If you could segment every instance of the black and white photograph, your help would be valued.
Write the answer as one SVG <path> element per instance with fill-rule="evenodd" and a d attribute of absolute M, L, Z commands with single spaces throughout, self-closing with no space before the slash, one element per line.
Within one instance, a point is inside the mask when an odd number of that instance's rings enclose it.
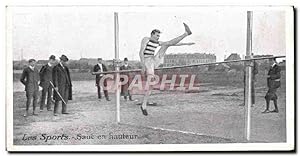
<path fill-rule="evenodd" d="M 294 26 L 294 6 L 135 6 L 29 6 L 7 5 L 6 10 L 6 124 L 6 149 L 11 152 L 26 151 L 237 151 L 290 151 L 295 149 L 295 105 Z"/>

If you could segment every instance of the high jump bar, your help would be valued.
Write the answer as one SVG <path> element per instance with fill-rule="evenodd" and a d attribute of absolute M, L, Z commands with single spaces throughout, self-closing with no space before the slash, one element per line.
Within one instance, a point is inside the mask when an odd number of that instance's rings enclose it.
<path fill-rule="evenodd" d="M 269 59 L 278 58 L 284 58 L 287 56 L 274 56 L 270 57 L 264 57 L 254 58 L 239 60 L 222 61 L 218 62 L 203 63 L 195 64 L 186 65 L 176 66 L 166 67 L 156 68 L 155 70 L 173 69 L 182 68 L 198 66 L 210 65 L 219 64 L 227 63 L 242 62 L 252 61 L 259 60 Z M 92 72 L 92 75 L 105 74 L 120 73 L 135 72 L 139 72 L 143 70 L 141 69 L 133 69 L 131 70 L 114 71 L 98 72 Z"/>

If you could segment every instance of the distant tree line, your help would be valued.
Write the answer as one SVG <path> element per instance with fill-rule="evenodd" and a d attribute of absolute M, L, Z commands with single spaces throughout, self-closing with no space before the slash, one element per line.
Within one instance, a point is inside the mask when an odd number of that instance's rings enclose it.
<path fill-rule="evenodd" d="M 84 62 L 79 60 L 70 60 L 68 63 L 68 67 L 74 72 L 90 72 L 92 71 L 95 64 L 89 64 L 88 62 Z M 13 69 L 16 70 L 21 70 L 27 67 L 28 63 L 26 60 L 23 60 L 19 61 L 13 61 Z M 130 64 L 132 68 L 136 69 L 140 69 L 142 68 L 142 64 L 140 62 L 136 61 L 130 61 L 129 64 Z M 38 62 L 37 60 L 37 65 L 36 65 L 39 70 L 43 65 L 44 65 L 48 63 L 48 61 L 46 60 L 39 60 Z M 113 70 L 115 69 L 114 66 L 112 62 L 107 62 L 103 63 L 106 64 L 108 69 L 109 70 Z"/>

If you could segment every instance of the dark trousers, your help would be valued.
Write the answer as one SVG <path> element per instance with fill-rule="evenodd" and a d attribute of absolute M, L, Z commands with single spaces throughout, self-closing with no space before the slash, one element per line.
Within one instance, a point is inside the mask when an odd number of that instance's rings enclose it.
<path fill-rule="evenodd" d="M 37 90 L 33 90 L 35 91 L 26 91 L 26 95 L 27 99 L 26 104 L 26 111 L 28 111 L 31 103 L 33 100 L 33 110 L 34 112 L 38 102 L 38 99 L 39 91 Z"/>
<path fill-rule="evenodd" d="M 69 88 L 67 85 L 66 87 L 59 89 L 58 90 L 65 102 L 68 103 L 69 93 Z M 54 109 L 54 113 L 57 113 L 58 106 L 60 101 L 61 101 L 60 99 L 56 99 L 55 102 Z M 62 113 L 68 112 L 67 111 L 67 103 L 66 105 L 63 101 L 62 104 Z"/>
<path fill-rule="evenodd" d="M 269 78 L 268 77 L 267 82 L 269 88 L 267 92 L 265 97 L 266 103 L 266 108 L 268 111 L 270 104 L 270 100 L 273 100 L 275 109 L 276 110 L 278 111 L 277 100 L 278 98 L 276 92 L 278 88 L 279 88 L 281 83 L 279 82 L 281 81 L 276 81 L 272 80 Z"/>
<path fill-rule="evenodd" d="M 102 98 L 101 91 L 101 86 L 99 82 L 96 84 L 97 88 L 98 98 L 101 99 Z M 108 97 L 108 92 L 105 88 L 107 87 L 107 83 L 105 80 L 102 87 L 103 89 L 104 95 L 107 99 Z"/>
<path fill-rule="evenodd" d="M 132 97 L 130 93 L 128 94 L 129 100 L 132 100 Z M 127 96 L 124 96 L 124 99 L 127 100 Z"/>
<path fill-rule="evenodd" d="M 269 88 L 268 92 L 267 92 L 265 97 L 266 103 L 266 109 L 269 110 L 270 105 L 270 101 L 273 100 L 275 110 L 279 111 L 278 110 L 277 100 L 278 98 L 276 93 L 277 89 L 278 88 L 273 87 L 271 88 Z"/>
<path fill-rule="evenodd" d="M 47 88 L 43 88 L 42 93 L 40 105 L 40 110 L 43 110 L 45 105 L 46 97 L 47 95 L 47 110 L 50 110 L 51 109 L 52 97 L 51 99 L 52 95 L 52 87 L 50 86 Z"/>
<path fill-rule="evenodd" d="M 269 89 L 265 97 L 266 103 L 266 110 L 269 110 L 270 105 L 270 101 L 273 100 L 275 110 L 279 111 L 278 110 L 278 107 L 277 102 L 278 96 L 277 98 L 276 92 L 277 88 L 269 88 Z"/>
<path fill-rule="evenodd" d="M 132 97 L 130 91 L 128 90 L 128 86 L 123 85 L 122 87 L 121 85 L 121 96 L 124 96 L 124 98 L 126 101 L 128 96 L 130 101 L 131 99 L 132 101 Z"/>

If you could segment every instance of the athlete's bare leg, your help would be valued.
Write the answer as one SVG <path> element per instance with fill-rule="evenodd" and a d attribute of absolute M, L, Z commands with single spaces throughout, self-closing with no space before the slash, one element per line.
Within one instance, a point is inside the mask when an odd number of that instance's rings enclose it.
<path fill-rule="evenodd" d="M 161 46 L 161 47 L 155 56 L 155 58 L 160 59 L 164 56 L 166 52 L 169 47 L 177 44 L 178 43 L 188 35 L 185 32 L 184 34 L 167 42 L 165 42 L 165 44 Z M 143 110 L 144 109 L 146 109 L 148 100 L 150 95 L 151 95 L 152 87 L 150 84 L 148 90 L 146 87 L 145 92 L 145 93 L 142 105 Z M 151 75 L 147 75 L 146 81 L 146 85 L 147 83 L 148 85 L 151 80 Z"/>
<path fill-rule="evenodd" d="M 151 83 L 152 78 L 155 78 L 150 75 L 147 75 L 146 78 L 146 84 L 145 93 L 142 105 L 143 109 L 146 109 L 148 100 L 150 95 L 151 95 L 152 87 L 152 85 L 149 85 L 150 81 Z M 148 84 L 148 87 L 147 85 Z"/>
<path fill-rule="evenodd" d="M 160 48 L 155 56 L 155 58 L 159 58 L 160 59 L 164 57 L 166 53 L 167 49 L 171 46 L 161 46 L 161 48 Z"/>
<path fill-rule="evenodd" d="M 192 34 L 189 28 L 185 23 L 184 25 L 185 29 L 185 33 L 171 40 L 166 42 L 162 42 L 160 46 L 162 46 L 161 47 L 155 56 L 155 58 L 160 59 L 165 55 L 167 49 L 171 46 L 175 46 L 177 44 L 186 37 Z M 148 88 L 145 89 L 145 93 L 142 105 L 142 110 L 143 110 L 147 113 L 146 109 L 148 100 L 152 90 L 152 85 L 149 85 Z M 151 77 L 151 73 L 149 76 L 147 73 L 146 80 L 146 84 L 150 84 L 148 83 L 154 78 L 154 74 L 152 79 Z M 144 112 L 143 114 L 145 115 Z M 155 64 L 154 62 L 153 64 Z"/>
<path fill-rule="evenodd" d="M 161 44 L 161 48 L 160 49 L 157 53 L 156 56 L 157 54 L 159 58 L 162 58 L 165 54 L 165 53 L 168 48 L 168 47 L 173 46 L 174 46 L 184 39 L 186 37 L 192 34 L 192 33 L 187 25 L 184 22 L 185 32 L 183 34 L 171 40 L 166 42 L 162 42 Z"/>

